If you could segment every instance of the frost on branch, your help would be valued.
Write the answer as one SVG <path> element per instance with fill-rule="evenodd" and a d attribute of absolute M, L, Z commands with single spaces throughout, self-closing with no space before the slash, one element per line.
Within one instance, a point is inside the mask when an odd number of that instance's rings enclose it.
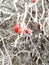
<path fill-rule="evenodd" d="M 0 65 L 49 65 L 49 0 L 0 0 Z M 18 28 L 17 26 L 15 27 L 13 27 L 17 24 L 18 24 Z M 15 28 L 17 27 L 17 29 Z"/>

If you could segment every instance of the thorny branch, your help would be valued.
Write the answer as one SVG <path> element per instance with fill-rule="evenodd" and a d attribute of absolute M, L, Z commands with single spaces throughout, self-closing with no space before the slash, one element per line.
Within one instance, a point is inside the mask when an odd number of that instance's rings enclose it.
<path fill-rule="evenodd" d="M 30 0 L 0 0 L 0 65 L 28 65 L 26 64 L 31 65 L 49 65 L 49 0 L 36 0 L 36 2 L 34 3 Z M 27 28 L 30 28 L 31 29 L 31 33 L 29 34 L 27 34 L 23 32 L 21 33 L 23 34 L 19 35 L 13 31 L 13 26 L 17 23 L 21 26 L 23 31 Z M 41 26 L 40 30 L 36 28 L 36 24 L 39 22 Z"/>

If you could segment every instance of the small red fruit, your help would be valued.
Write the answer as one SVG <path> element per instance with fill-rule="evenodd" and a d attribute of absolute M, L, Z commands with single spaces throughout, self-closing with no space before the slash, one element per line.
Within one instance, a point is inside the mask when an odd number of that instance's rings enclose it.
<path fill-rule="evenodd" d="M 30 32 L 30 29 L 27 29 L 24 31 L 28 34 L 30 34 L 31 30 Z"/>
<path fill-rule="evenodd" d="M 20 26 L 18 29 L 18 34 L 21 34 L 22 32 L 22 28 Z"/>
<path fill-rule="evenodd" d="M 37 0 L 32 0 L 33 3 L 37 2 L 35 1 Z"/>
<path fill-rule="evenodd" d="M 17 23 L 15 26 L 14 24 L 14 32 L 18 32 L 18 29 L 19 27 Z"/>

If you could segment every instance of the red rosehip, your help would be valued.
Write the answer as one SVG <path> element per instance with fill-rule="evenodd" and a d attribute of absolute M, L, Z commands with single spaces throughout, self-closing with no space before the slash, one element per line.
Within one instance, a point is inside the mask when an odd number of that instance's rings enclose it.
<path fill-rule="evenodd" d="M 35 1 L 37 0 L 32 0 L 33 3 L 37 2 Z"/>
<path fill-rule="evenodd" d="M 22 28 L 20 26 L 18 29 L 18 34 L 21 34 L 22 32 Z"/>
<path fill-rule="evenodd" d="M 15 26 L 14 24 L 14 32 L 18 32 L 18 29 L 19 27 L 17 23 Z"/>
<path fill-rule="evenodd" d="M 30 29 L 27 29 L 24 31 L 28 34 L 30 34 L 31 30 L 30 32 Z"/>

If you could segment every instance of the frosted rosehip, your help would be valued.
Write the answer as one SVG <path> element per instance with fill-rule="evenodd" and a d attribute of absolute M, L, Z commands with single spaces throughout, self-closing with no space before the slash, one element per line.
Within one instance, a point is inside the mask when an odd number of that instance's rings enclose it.
<path fill-rule="evenodd" d="M 32 0 L 33 3 L 37 2 L 35 1 L 37 0 Z"/>
<path fill-rule="evenodd" d="M 31 30 L 30 32 L 30 29 L 26 29 L 25 32 L 25 33 L 30 34 Z"/>
<path fill-rule="evenodd" d="M 21 34 L 22 32 L 22 28 L 20 26 L 18 29 L 18 34 Z"/>
<path fill-rule="evenodd" d="M 19 27 L 17 23 L 15 26 L 14 24 L 14 32 L 16 32 L 17 34 Z"/>

